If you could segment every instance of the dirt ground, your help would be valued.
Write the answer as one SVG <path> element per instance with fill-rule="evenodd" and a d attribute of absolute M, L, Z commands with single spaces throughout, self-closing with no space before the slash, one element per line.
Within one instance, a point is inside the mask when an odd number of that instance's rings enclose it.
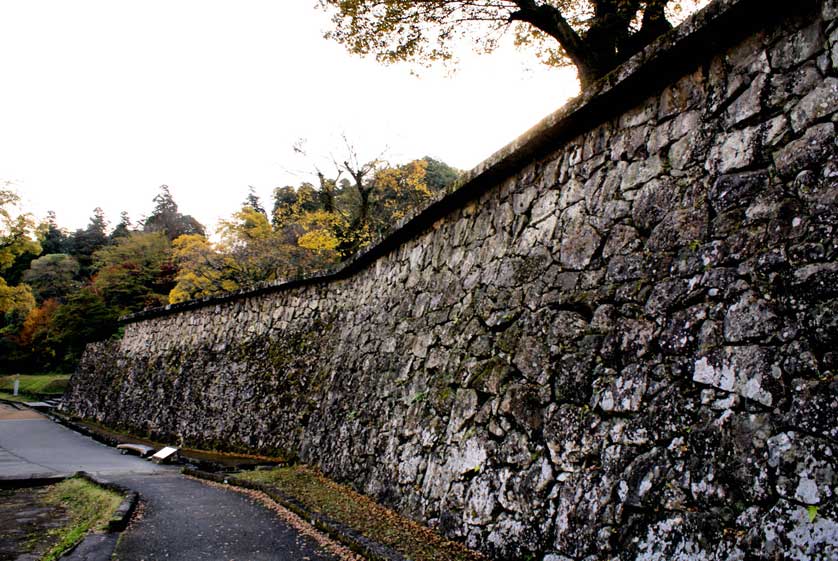
<path fill-rule="evenodd" d="M 42 419 L 43 416 L 32 410 L 25 408 L 19 410 L 9 405 L 0 402 L 0 421 L 7 420 L 31 420 Z"/>
<path fill-rule="evenodd" d="M 47 505 L 43 499 L 50 487 L 37 487 L 21 489 L 0 490 L 0 561 L 24 561 L 40 559 L 53 543 L 55 539 L 51 531 L 66 524 L 68 519 L 65 511 L 61 506 Z"/>

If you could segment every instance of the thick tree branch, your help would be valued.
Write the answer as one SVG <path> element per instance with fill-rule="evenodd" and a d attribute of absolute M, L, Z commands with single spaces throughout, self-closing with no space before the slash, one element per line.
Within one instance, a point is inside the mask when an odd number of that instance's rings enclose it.
<path fill-rule="evenodd" d="M 547 4 L 538 5 L 534 0 L 514 0 L 518 10 L 510 14 L 509 21 L 521 21 L 531 25 L 557 40 L 573 63 L 579 68 L 580 79 L 590 64 L 587 50 L 582 39 L 576 31 L 572 28 L 559 9 Z"/>

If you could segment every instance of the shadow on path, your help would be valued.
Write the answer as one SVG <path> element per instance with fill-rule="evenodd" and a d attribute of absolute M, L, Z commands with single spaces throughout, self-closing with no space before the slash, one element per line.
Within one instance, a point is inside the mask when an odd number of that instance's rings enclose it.
<path fill-rule="evenodd" d="M 139 492 L 143 502 L 140 518 L 123 533 L 114 556 L 114 561 L 198 561 L 202 560 L 223 561 L 282 561 L 289 560 L 332 561 L 339 558 L 324 552 L 312 539 L 300 534 L 271 511 L 240 494 L 216 488 L 178 474 L 162 474 L 143 476 L 121 476 L 108 478 L 114 482 Z"/>

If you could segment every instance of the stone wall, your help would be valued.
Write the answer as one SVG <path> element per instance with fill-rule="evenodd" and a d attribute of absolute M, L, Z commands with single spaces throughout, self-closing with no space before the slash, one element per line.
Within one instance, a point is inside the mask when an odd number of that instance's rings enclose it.
<path fill-rule="evenodd" d="M 73 414 L 136 432 L 203 446 L 295 454 L 334 477 L 498 559 L 821 559 L 838 558 L 838 309 L 836 113 L 838 98 L 838 2 L 724 0 L 713 5 L 475 170 L 468 181 L 336 274 L 141 314 L 128 320 L 123 340 L 91 345 L 72 381 L 65 408 Z"/>

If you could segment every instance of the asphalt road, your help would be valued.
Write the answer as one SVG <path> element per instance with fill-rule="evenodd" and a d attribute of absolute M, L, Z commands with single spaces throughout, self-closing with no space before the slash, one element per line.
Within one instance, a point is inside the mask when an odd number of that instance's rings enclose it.
<path fill-rule="evenodd" d="M 79 434 L 33 411 L 16 409 L 0 402 L 0 479 L 32 478 L 73 474 L 78 471 L 84 471 L 99 476 L 107 476 L 121 474 L 143 474 L 158 473 L 170 470 L 134 456 L 124 456 L 118 451 Z"/>
<path fill-rule="evenodd" d="M 336 561 L 335 557 L 322 551 L 312 539 L 302 535 L 262 505 L 253 502 L 241 494 L 216 488 L 180 475 L 168 474 L 145 476 L 123 476 L 111 478 L 115 482 L 138 491 L 144 501 L 141 521 L 127 530 L 119 541 L 113 559 L 117 561 L 147 561 L 164 560 L 199 561 Z"/>
<path fill-rule="evenodd" d="M 85 471 L 139 492 L 143 512 L 116 541 L 115 535 L 99 535 L 81 545 L 70 559 L 82 561 L 113 559 L 120 561 L 337 561 L 337 557 L 325 552 L 313 539 L 300 533 L 272 511 L 240 494 L 215 487 L 182 476 L 176 468 L 156 465 L 133 456 L 123 456 L 115 450 L 78 434 L 32 411 L 21 411 L 0 403 L 0 479 L 23 479 L 72 474 L 77 471 Z"/>

